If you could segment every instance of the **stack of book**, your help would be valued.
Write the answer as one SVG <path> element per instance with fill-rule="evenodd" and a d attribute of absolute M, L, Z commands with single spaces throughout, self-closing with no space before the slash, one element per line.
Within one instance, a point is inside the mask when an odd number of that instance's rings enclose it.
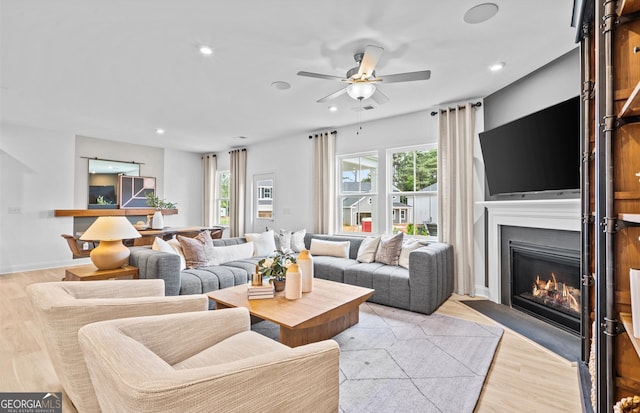
<path fill-rule="evenodd" d="M 274 297 L 274 289 L 273 284 L 269 283 L 261 286 L 254 286 L 248 283 L 248 299 L 266 299 Z"/>

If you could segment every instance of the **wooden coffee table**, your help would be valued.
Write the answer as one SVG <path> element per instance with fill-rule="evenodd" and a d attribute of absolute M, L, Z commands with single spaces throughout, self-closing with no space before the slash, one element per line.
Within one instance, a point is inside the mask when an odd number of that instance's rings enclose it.
<path fill-rule="evenodd" d="M 215 301 L 218 309 L 224 308 L 241 307 L 247 308 L 252 316 L 273 322 L 280 326 L 280 342 L 291 347 L 294 347 L 330 338 L 359 322 L 359 306 L 374 294 L 376 290 L 315 278 L 313 292 L 303 293 L 303 298 L 296 300 L 290 300 L 286 299 L 283 292 L 276 293 L 274 299 L 247 300 L 247 285 L 226 288 L 208 293 L 209 299 Z"/>

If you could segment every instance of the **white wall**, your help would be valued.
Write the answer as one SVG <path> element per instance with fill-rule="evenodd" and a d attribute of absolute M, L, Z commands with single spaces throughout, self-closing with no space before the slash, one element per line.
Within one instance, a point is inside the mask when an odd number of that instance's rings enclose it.
<path fill-rule="evenodd" d="M 269 173 L 274 173 L 274 220 L 268 225 L 277 231 L 281 229 L 296 231 L 304 228 L 310 233 L 313 229 L 312 202 L 313 197 L 312 184 L 313 141 L 302 135 L 283 138 L 247 147 L 247 181 L 245 227 L 246 232 L 264 232 L 263 219 L 257 224 L 254 219 L 255 213 L 252 208 L 254 191 L 252 184 L 254 175 Z M 224 156 L 218 155 L 218 169 L 229 169 Z"/>
<path fill-rule="evenodd" d="M 127 144 L 107 140 L 83 137 L 76 138 L 73 134 L 3 123 L 0 127 L 0 274 L 4 273 L 83 264 L 88 263 L 88 259 L 73 260 L 67 244 L 59 235 L 73 232 L 73 217 L 53 217 L 54 209 L 85 209 L 87 205 L 87 160 L 79 157 L 86 156 L 120 160 L 133 160 L 146 163 L 141 168 L 141 173 L 156 177 L 161 189 L 160 196 L 178 203 L 179 215 L 166 216 L 166 226 L 189 226 L 202 224 L 202 179 L 200 155 L 188 152 Z"/>
<path fill-rule="evenodd" d="M 164 189 L 162 198 L 177 203 L 179 213 L 175 215 L 166 215 L 164 221 L 166 226 L 178 227 L 203 225 L 203 177 L 201 159 L 201 155 L 196 153 L 174 150 L 164 149 Z"/>
<path fill-rule="evenodd" d="M 0 274 L 25 270 L 63 266 L 71 264 L 71 254 L 66 242 L 59 235 L 72 231 L 72 218 L 57 218 L 53 216 L 53 209 L 72 207 L 74 195 L 74 157 L 75 137 L 71 134 L 10 124 L 0 124 Z"/>

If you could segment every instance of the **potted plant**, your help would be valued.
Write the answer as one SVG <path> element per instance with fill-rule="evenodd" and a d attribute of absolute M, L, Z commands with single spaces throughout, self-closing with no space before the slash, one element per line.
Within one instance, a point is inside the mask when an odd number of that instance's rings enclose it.
<path fill-rule="evenodd" d="M 163 209 L 176 209 L 176 203 L 170 202 L 159 198 L 154 192 L 146 193 L 146 201 L 147 205 L 151 207 L 157 209 L 153 216 L 151 224 L 152 229 L 164 229 L 164 224 L 163 217 L 161 211 Z"/>
<path fill-rule="evenodd" d="M 296 263 L 296 259 L 293 253 L 280 250 L 276 250 L 276 255 L 273 257 L 268 257 L 259 261 L 258 266 L 258 270 L 263 277 L 269 278 L 274 285 L 276 291 L 282 291 L 284 288 L 287 268 L 292 264 Z"/>

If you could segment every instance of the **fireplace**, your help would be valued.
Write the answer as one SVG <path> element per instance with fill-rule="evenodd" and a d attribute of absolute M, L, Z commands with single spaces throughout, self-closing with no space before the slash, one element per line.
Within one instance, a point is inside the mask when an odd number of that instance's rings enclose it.
<path fill-rule="evenodd" d="M 511 273 L 511 288 L 510 297 L 512 306 L 577 335 L 580 334 L 581 300 L 580 279 L 580 251 L 517 241 L 509 241 L 509 250 Z"/>

